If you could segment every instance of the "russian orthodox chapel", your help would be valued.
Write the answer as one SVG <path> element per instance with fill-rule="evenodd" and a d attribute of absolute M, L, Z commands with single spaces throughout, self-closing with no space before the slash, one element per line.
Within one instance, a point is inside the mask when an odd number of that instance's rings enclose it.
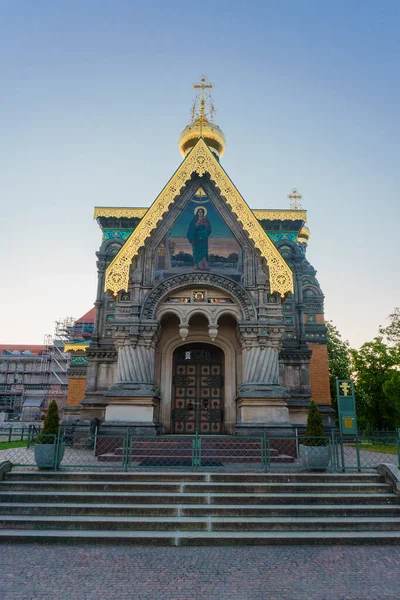
<path fill-rule="evenodd" d="M 104 235 L 97 256 L 98 280 L 94 334 L 85 352 L 85 360 L 71 372 L 71 383 L 84 380 L 86 388 L 79 407 L 81 420 L 100 418 L 105 425 L 131 427 L 140 434 L 224 434 L 253 435 L 266 428 L 275 433 L 288 433 L 295 427 L 304 426 L 311 398 L 318 404 L 327 424 L 332 421 L 323 297 L 314 269 L 307 260 L 306 252 L 310 234 L 306 224 L 306 211 L 301 209 L 296 190 L 289 197 L 294 201 L 290 210 L 250 209 L 222 166 L 226 143 L 223 132 L 213 121 L 208 82 L 203 77 L 196 86 L 197 94 L 191 122 L 180 135 L 179 148 L 184 160 L 149 208 L 95 207 L 95 217 Z"/>

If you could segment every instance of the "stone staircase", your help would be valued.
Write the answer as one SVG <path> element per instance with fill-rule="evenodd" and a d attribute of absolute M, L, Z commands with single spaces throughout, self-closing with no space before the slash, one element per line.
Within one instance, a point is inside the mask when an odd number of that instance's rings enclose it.
<path fill-rule="evenodd" d="M 346 544 L 373 543 L 396 544 L 400 542 L 400 496 L 393 493 L 392 488 L 377 474 L 282 473 L 270 474 L 255 473 L 151 472 L 40 472 L 15 470 L 6 474 L 0 485 L 0 541 L 9 543 L 32 542 L 183 545 L 310 544 Z"/>

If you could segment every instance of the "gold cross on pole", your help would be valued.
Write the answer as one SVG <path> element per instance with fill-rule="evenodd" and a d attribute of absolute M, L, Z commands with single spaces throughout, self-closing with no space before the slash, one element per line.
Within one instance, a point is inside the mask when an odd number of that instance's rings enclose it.
<path fill-rule="evenodd" d="M 213 89 L 213 85 L 211 82 L 207 82 L 206 76 L 202 76 L 199 83 L 193 84 L 193 88 L 200 91 L 199 106 L 199 114 L 200 134 L 202 137 L 203 130 L 203 126 L 205 118 L 205 90 Z"/>
<path fill-rule="evenodd" d="M 351 385 L 347 382 L 343 382 L 339 384 L 342 392 L 344 396 L 348 396 L 351 388 Z"/>
<path fill-rule="evenodd" d="M 289 200 L 291 200 L 290 208 L 296 210 L 300 209 L 301 208 L 301 204 L 300 200 L 302 199 L 302 195 L 299 194 L 296 188 L 293 188 L 290 194 L 287 196 Z"/>

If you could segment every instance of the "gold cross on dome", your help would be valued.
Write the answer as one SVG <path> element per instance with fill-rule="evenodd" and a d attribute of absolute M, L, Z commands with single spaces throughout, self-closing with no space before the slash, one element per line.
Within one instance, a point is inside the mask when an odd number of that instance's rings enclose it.
<path fill-rule="evenodd" d="M 206 77 L 202 76 L 200 80 L 200 83 L 197 83 L 193 84 L 193 88 L 197 90 L 197 89 L 201 90 L 201 97 L 204 101 L 204 91 L 207 89 L 211 89 L 213 88 L 213 84 L 211 82 L 207 82 L 207 81 Z"/>
<path fill-rule="evenodd" d="M 211 120 L 212 120 L 215 112 L 215 108 L 212 101 L 209 92 L 206 90 L 210 90 L 214 87 L 212 83 L 207 81 L 206 77 L 202 76 L 199 83 L 194 83 L 193 88 L 197 91 L 195 100 L 192 109 L 192 121 L 195 121 L 197 112 L 200 128 L 200 135 L 202 135 L 204 122 L 206 119 L 206 101 L 208 105 L 208 113 Z"/>
<path fill-rule="evenodd" d="M 296 188 L 293 188 L 291 192 L 287 197 L 291 200 L 290 208 L 296 210 L 298 210 L 302 207 L 301 204 L 302 195 L 299 194 Z"/>

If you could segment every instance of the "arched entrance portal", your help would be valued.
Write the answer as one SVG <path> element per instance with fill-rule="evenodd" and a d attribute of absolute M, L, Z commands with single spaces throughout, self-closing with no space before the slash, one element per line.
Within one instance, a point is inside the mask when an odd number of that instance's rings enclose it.
<path fill-rule="evenodd" d="M 198 432 L 204 435 L 223 433 L 223 394 L 224 384 L 223 380 L 224 354 L 221 349 L 211 344 L 203 343 L 193 343 L 180 346 L 174 351 L 173 364 L 172 399 L 172 432 L 176 434 L 188 434 Z"/>

